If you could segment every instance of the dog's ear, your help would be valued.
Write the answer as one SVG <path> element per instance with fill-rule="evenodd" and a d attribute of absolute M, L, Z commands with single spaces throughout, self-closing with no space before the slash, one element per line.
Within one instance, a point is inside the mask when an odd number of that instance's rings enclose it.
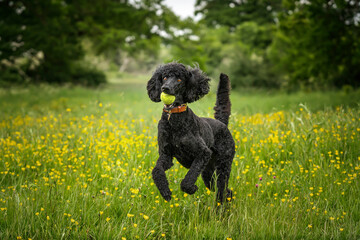
<path fill-rule="evenodd" d="M 162 76 L 162 66 L 161 66 L 159 67 L 158 67 L 151 78 L 148 82 L 147 85 L 147 89 L 148 95 L 151 100 L 155 102 L 159 102 L 161 101 L 160 96 L 161 92 Z"/>
<path fill-rule="evenodd" d="M 209 84 L 210 78 L 205 75 L 199 68 L 189 68 L 189 79 L 186 84 L 186 89 L 184 98 L 185 102 L 190 103 L 196 101 L 208 93 L 210 88 Z"/>

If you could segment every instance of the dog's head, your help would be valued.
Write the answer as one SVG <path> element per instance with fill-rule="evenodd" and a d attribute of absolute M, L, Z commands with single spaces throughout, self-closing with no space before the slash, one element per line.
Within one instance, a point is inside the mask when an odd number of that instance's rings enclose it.
<path fill-rule="evenodd" d="M 156 102 L 160 102 L 160 95 L 162 91 L 170 95 L 174 95 L 176 98 L 175 102 L 180 103 L 190 103 L 195 101 L 199 99 L 205 95 L 209 92 L 209 83 L 210 79 L 198 68 L 191 68 L 179 63 L 173 62 L 158 67 L 151 78 L 147 84 L 147 89 L 149 97 L 152 101 Z"/>

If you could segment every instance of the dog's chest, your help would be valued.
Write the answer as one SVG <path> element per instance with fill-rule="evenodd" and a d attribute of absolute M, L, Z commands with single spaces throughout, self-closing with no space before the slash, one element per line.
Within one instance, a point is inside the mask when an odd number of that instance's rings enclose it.
<path fill-rule="evenodd" d="M 172 135 L 170 146 L 171 144 L 173 154 L 177 161 L 186 168 L 190 168 L 191 165 L 194 160 L 195 159 L 198 152 L 197 149 L 197 143 L 194 138 L 188 135 L 176 136 L 177 135 L 173 136 Z"/>
<path fill-rule="evenodd" d="M 179 151 L 175 153 L 174 156 L 179 163 L 184 167 L 188 169 L 192 166 L 191 165 L 194 160 L 194 158 L 188 155 L 187 155 L 180 151 Z"/>

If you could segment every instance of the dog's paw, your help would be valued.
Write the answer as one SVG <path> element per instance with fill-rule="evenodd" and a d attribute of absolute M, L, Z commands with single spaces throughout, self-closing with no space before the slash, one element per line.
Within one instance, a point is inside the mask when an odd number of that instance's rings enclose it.
<path fill-rule="evenodd" d="M 170 190 L 168 190 L 163 193 L 161 193 L 162 196 L 166 201 L 170 201 L 171 199 L 171 194 L 172 194 Z"/>
<path fill-rule="evenodd" d="M 231 202 L 232 200 L 233 194 L 232 190 L 228 189 L 226 191 L 226 200 L 227 202 Z"/>
<path fill-rule="evenodd" d="M 164 195 L 163 197 L 165 200 L 169 202 L 171 199 L 171 194 L 169 195 Z"/>
<path fill-rule="evenodd" d="M 187 185 L 182 183 L 181 185 L 181 189 L 182 191 L 191 195 L 195 193 L 198 189 L 199 188 L 195 185 Z"/>
<path fill-rule="evenodd" d="M 189 193 L 190 194 L 194 194 L 198 189 L 197 185 L 193 185 L 190 190 Z"/>

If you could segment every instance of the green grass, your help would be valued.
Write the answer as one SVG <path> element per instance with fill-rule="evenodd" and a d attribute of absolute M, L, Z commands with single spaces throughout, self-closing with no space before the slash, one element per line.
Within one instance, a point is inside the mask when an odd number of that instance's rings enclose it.
<path fill-rule="evenodd" d="M 251 93 L 232 93 L 232 115 L 229 127 L 236 142 L 236 154 L 232 168 L 230 184 L 235 193 L 233 201 L 217 208 L 215 201 L 215 194 L 207 190 L 200 178 L 197 183 L 199 190 L 193 195 L 189 196 L 180 191 L 180 183 L 187 171 L 177 163 L 167 173 L 174 198 L 168 203 L 162 199 L 151 178 L 151 171 L 157 159 L 157 123 L 162 110 L 161 104 L 152 103 L 147 97 L 144 80 L 118 82 L 102 89 L 58 88 L 46 86 L 0 91 L 0 239 L 79 239 L 228 239 L 360 239 L 360 188 L 359 184 L 360 164 L 360 92 L 347 93 L 339 92 L 281 94 Z M 214 92 L 190 106 L 199 116 L 212 116 L 215 97 Z"/>

